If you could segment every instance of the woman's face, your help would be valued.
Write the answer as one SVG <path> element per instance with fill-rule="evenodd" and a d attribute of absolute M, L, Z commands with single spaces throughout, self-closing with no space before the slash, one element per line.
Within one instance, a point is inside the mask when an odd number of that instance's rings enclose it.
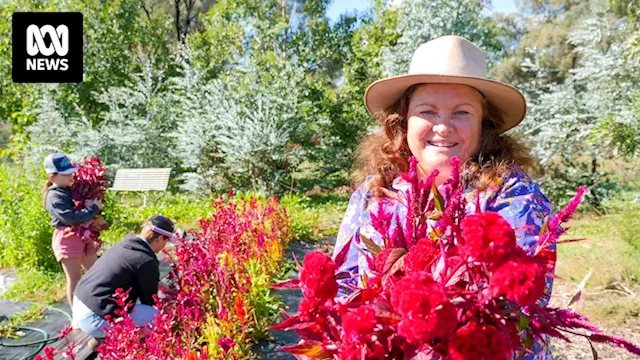
<path fill-rule="evenodd" d="M 439 181 L 448 178 L 451 172 L 449 164 L 452 157 L 457 156 L 462 162 L 473 155 L 478 148 L 480 142 L 482 115 L 482 95 L 475 89 L 466 85 L 450 84 L 421 84 L 411 96 L 408 107 L 408 121 L 407 140 L 411 153 L 418 159 L 422 178 L 428 175 L 437 168 L 440 172 Z"/>

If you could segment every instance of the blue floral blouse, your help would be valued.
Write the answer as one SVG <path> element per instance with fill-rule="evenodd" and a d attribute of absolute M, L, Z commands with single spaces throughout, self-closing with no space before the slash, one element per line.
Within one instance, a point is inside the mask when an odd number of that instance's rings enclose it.
<path fill-rule="evenodd" d="M 540 189 L 539 185 L 532 181 L 528 175 L 518 167 L 514 167 L 509 175 L 496 181 L 493 186 L 480 193 L 480 210 L 497 212 L 509 222 L 515 231 L 518 245 L 531 253 L 535 251 L 540 230 L 546 217 L 552 214 L 552 205 Z M 334 257 L 342 250 L 352 237 L 362 234 L 379 245 L 384 245 L 381 236 L 371 225 L 371 213 L 377 212 L 378 204 L 382 200 L 385 211 L 393 214 L 391 228 L 395 227 L 396 214 L 401 219 L 406 218 L 406 207 L 396 200 L 387 197 L 383 199 L 377 198 L 371 193 L 373 177 L 369 177 L 355 191 L 351 197 L 337 237 L 336 245 L 334 249 Z M 339 270 L 361 275 L 369 271 L 366 258 L 358 249 L 367 253 L 366 246 L 361 242 L 352 241 L 345 261 Z M 553 359 L 549 347 L 539 342 L 533 346 L 533 354 L 526 354 L 522 360 L 544 360 Z M 467 214 L 476 213 L 476 197 L 474 188 L 467 188 L 463 194 L 467 199 Z M 402 195 L 411 185 L 399 176 L 391 183 L 390 190 Z M 339 296 L 348 295 L 354 286 L 358 286 L 358 276 L 341 282 Z M 549 300 L 554 279 L 548 278 L 545 296 L 538 301 L 539 305 L 546 306 Z"/>

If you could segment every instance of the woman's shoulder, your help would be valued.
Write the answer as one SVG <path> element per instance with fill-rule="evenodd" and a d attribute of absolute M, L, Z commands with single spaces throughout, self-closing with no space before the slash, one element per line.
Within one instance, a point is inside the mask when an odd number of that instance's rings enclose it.
<path fill-rule="evenodd" d="M 498 187 L 494 189 L 493 200 L 494 206 L 499 206 L 514 205 L 520 203 L 525 203 L 531 206 L 535 205 L 535 207 L 546 213 L 550 213 L 552 209 L 551 202 L 545 195 L 539 184 L 535 181 L 522 169 L 515 164 L 511 169 L 509 173 L 503 176 Z"/>
<path fill-rule="evenodd" d="M 356 195 L 360 195 L 362 196 L 371 194 L 373 189 L 375 185 L 375 176 L 373 175 L 369 175 L 356 187 L 351 196 Z"/>
<path fill-rule="evenodd" d="M 515 165 L 511 167 L 510 172 L 503 177 L 502 180 L 501 192 L 516 195 L 534 194 L 534 195 L 546 197 L 542 192 L 540 185 L 535 181 L 522 169 L 519 166 Z"/>

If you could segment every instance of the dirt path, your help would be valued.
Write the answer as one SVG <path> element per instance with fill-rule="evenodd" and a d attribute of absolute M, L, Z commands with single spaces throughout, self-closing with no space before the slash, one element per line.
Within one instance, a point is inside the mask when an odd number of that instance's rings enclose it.
<path fill-rule="evenodd" d="M 584 338 L 570 334 L 568 337 L 573 343 L 567 343 L 559 339 L 555 340 L 552 345 L 554 354 L 557 360 L 567 360 L 594 359 L 589 344 Z M 624 325 L 613 328 L 601 327 L 607 334 L 617 336 L 625 339 L 637 345 L 640 345 L 640 318 L 636 316 L 627 319 Z M 593 344 L 598 354 L 599 359 L 640 359 L 640 357 L 635 357 L 624 350 L 603 344 Z M 560 282 L 556 282 L 551 302 L 551 306 L 565 307 L 573 294 L 573 288 Z M 580 307 L 584 307 L 588 305 L 605 303 L 614 299 L 619 301 L 634 300 L 623 295 L 599 294 L 600 295 L 584 296 L 580 301 L 578 311 L 580 313 Z"/>

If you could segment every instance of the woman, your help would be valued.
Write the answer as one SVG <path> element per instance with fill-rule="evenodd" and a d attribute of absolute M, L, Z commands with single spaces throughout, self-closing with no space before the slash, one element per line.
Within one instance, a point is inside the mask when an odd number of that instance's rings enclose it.
<path fill-rule="evenodd" d="M 55 228 L 52 239 L 52 247 L 56 260 L 61 263 L 66 277 L 67 293 L 67 300 L 72 307 L 73 292 L 81 276 L 82 267 L 87 271 L 97 259 L 97 249 L 93 241 L 86 241 L 76 233 L 76 226 L 89 222 L 101 211 L 102 205 L 101 201 L 97 199 L 86 201 L 84 209 L 75 212 L 71 192 L 71 187 L 73 183 L 73 173 L 78 170 L 70 161 L 66 155 L 61 153 L 57 153 L 46 156 L 44 163 L 47 179 L 44 192 L 44 204 L 51 217 L 51 225 Z"/>
<path fill-rule="evenodd" d="M 376 81 L 368 89 L 365 96 L 365 104 L 381 126 L 383 131 L 368 136 L 359 146 L 354 178 L 359 185 L 351 197 L 336 243 L 334 254 L 338 254 L 352 237 L 363 234 L 382 246 L 382 240 L 371 225 L 371 212 L 376 210 L 380 201 L 387 211 L 404 219 L 407 209 L 397 201 L 383 196 L 381 187 L 401 194 L 409 185 L 399 176 L 409 168 L 408 160 L 411 155 L 417 158 L 420 178 L 424 180 L 434 169 L 440 172 L 435 184 L 440 185 L 451 175 L 450 160 L 457 156 L 462 162 L 461 170 L 468 200 L 467 213 L 476 212 L 476 188 L 480 191 L 480 210 L 499 212 L 516 231 L 518 245 L 533 253 L 544 218 L 551 214 L 551 203 L 523 170 L 532 168 L 533 160 L 519 140 L 503 133 L 521 122 L 526 112 L 526 102 L 521 93 L 511 86 L 487 79 L 485 57 L 481 50 L 466 39 L 456 36 L 444 36 L 421 45 L 414 54 L 408 74 Z M 365 245 L 351 242 L 347 260 L 339 270 L 362 274 L 368 270 L 367 261 L 361 251 L 367 251 Z M 534 353 L 525 355 L 523 359 L 551 359 L 550 351 L 541 344 L 534 344 Z M 352 279 L 341 285 L 341 294 L 347 294 L 356 281 Z M 546 306 L 553 281 L 549 278 L 545 297 L 538 302 Z"/>
<path fill-rule="evenodd" d="M 152 323 L 158 311 L 155 307 L 154 295 L 156 295 L 159 287 L 171 292 L 168 286 L 160 280 L 159 263 L 156 254 L 163 250 L 168 242 L 175 240 L 173 222 L 162 216 L 153 216 L 144 223 L 142 231 L 139 235 L 129 235 L 108 250 L 104 254 L 85 275 L 80 281 L 76 289 L 73 301 L 73 319 L 79 326 L 82 331 L 96 338 L 105 338 L 104 330 L 110 326 L 105 318 L 109 315 L 113 315 L 117 307 L 113 297 L 117 289 L 122 289 L 129 292 L 128 301 L 135 303 L 131 311 L 131 317 L 136 326 L 142 327 Z M 89 342 L 89 347 L 93 349 L 97 348 L 98 340 L 94 339 Z M 135 304 L 139 300 L 140 304 Z"/>

